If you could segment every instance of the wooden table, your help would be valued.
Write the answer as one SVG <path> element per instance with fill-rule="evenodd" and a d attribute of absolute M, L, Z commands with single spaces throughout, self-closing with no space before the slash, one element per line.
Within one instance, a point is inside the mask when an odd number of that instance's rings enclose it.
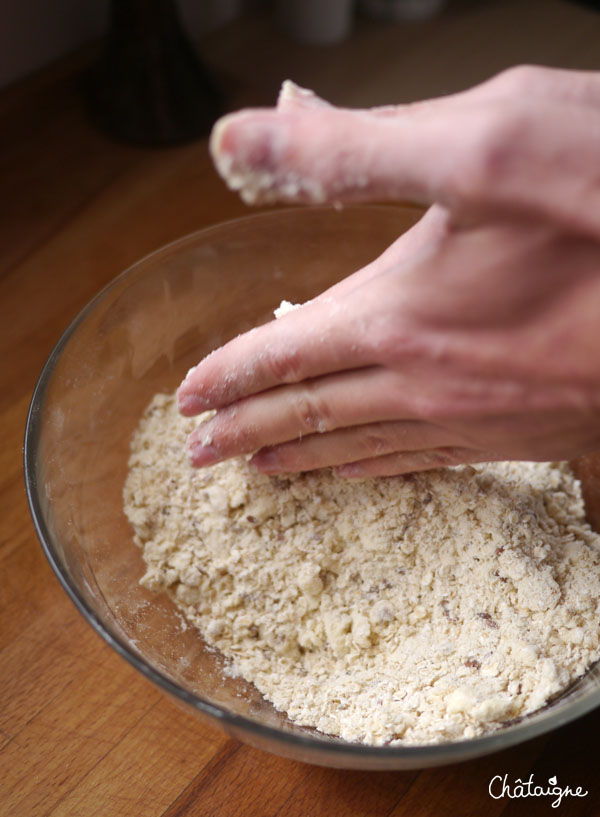
<path fill-rule="evenodd" d="M 27 508 L 22 477 L 21 450 L 27 406 L 40 368 L 67 323 L 97 290 L 131 262 L 177 236 L 247 211 L 220 183 L 209 162 L 205 141 L 174 149 L 146 150 L 111 143 L 86 123 L 76 91 L 76 71 L 87 59 L 84 54 L 4 92 L 0 97 L 1 240 L 0 245 L 0 414 L 3 442 L 0 452 L 0 814 L 63 817 L 214 817 L 253 816 L 351 817 L 550 814 L 548 799 L 492 800 L 487 784 L 496 773 L 525 778 L 532 772 L 540 783 L 557 774 L 560 783 L 590 790 L 587 798 L 566 800 L 556 813 L 572 815 L 600 814 L 595 743 L 600 727 L 600 711 L 547 736 L 503 753 L 454 767 L 407 773 L 359 773 L 328 770 L 283 760 L 246 747 L 191 719 L 119 658 L 85 623 L 57 584 L 37 542 Z M 388 27 L 362 21 L 349 41 L 331 48 L 301 47 L 277 37 L 268 18 L 258 14 L 204 38 L 201 48 L 229 94 L 230 107 L 271 102 L 281 80 L 288 75 L 342 104 L 361 105 L 403 100 L 460 89 L 516 62 L 543 62 L 571 67 L 600 68 L 600 15 L 560 0 L 498 0 L 490 2 L 456 2 L 444 16 L 416 26 Z"/>

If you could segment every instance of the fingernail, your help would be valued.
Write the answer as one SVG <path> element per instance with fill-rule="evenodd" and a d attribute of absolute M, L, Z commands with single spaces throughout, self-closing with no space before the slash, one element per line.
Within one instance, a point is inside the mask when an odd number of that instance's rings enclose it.
<path fill-rule="evenodd" d="M 217 122 L 211 135 L 209 146 L 213 160 L 218 171 L 231 189 L 237 191 L 246 202 L 251 204 L 276 198 L 279 182 L 277 169 L 281 158 L 285 153 L 290 131 L 288 123 L 273 111 L 246 111 L 226 116 Z"/>
<path fill-rule="evenodd" d="M 281 465 L 279 457 L 276 451 L 272 449 L 269 449 L 260 451 L 253 456 L 250 461 L 250 465 L 260 472 L 267 473 L 277 473 L 281 471 Z"/>
<path fill-rule="evenodd" d="M 204 445 L 198 441 L 188 442 L 186 447 L 186 451 L 189 462 L 195 467 L 201 467 L 211 465 L 220 461 L 221 456 L 215 447 L 211 445 Z"/>
<path fill-rule="evenodd" d="M 183 384 L 187 383 L 190 379 L 192 375 L 196 370 L 198 367 L 198 365 L 193 365 L 195 366 L 190 367 L 187 372 L 183 382 Z"/>
<path fill-rule="evenodd" d="M 228 138 L 230 129 L 240 117 L 240 113 L 230 113 L 218 119 L 213 126 L 209 139 L 209 150 L 212 156 L 213 160 L 218 161 L 222 157 L 224 153 L 232 153 L 232 146 L 229 142 Z"/>
<path fill-rule="evenodd" d="M 178 390 L 176 397 L 179 412 L 184 416 L 193 416 L 203 412 L 208 408 L 207 401 L 203 398 L 196 394 L 191 394 Z"/>
<path fill-rule="evenodd" d="M 224 169 L 226 176 L 231 169 L 245 170 L 272 168 L 283 151 L 288 132 L 287 124 L 272 113 L 243 112 L 227 115 L 217 122 L 211 135 L 209 148 L 219 171 Z"/>

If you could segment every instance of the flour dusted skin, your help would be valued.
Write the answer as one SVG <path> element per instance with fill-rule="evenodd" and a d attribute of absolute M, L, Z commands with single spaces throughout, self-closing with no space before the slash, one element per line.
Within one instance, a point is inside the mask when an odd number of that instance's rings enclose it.
<path fill-rule="evenodd" d="M 422 744 L 476 736 L 536 709 L 582 674 L 599 656 L 600 538 L 586 525 L 579 485 L 565 464 L 500 463 L 461 467 L 403 477 L 345 481 L 328 471 L 276 478 L 256 473 L 241 458 L 196 471 L 185 459 L 185 440 L 199 420 L 179 417 L 173 395 L 157 395 L 151 402 L 132 441 L 130 468 L 124 491 L 125 509 L 148 567 L 141 583 L 155 590 L 165 590 L 207 641 L 230 660 L 231 671 L 254 683 L 262 694 L 293 721 L 345 739 L 373 744 Z"/>

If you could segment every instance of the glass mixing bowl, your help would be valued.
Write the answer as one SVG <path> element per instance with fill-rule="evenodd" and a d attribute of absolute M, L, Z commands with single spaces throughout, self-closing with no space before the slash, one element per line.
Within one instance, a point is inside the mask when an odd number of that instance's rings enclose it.
<path fill-rule="evenodd" d="M 600 704 L 600 674 L 593 668 L 560 698 L 541 711 L 489 735 L 469 740 L 417 747 L 373 747 L 349 743 L 296 726 L 264 700 L 252 686 L 224 674 L 221 658 L 207 648 L 193 627 L 183 631 L 180 618 L 168 597 L 152 595 L 137 583 L 144 570 L 141 553 L 132 540 L 132 531 L 122 509 L 122 490 L 127 471 L 130 437 L 147 403 L 156 392 L 174 390 L 190 366 L 231 337 L 267 319 L 282 299 L 301 303 L 372 259 L 416 220 L 419 212 L 406 208 L 352 207 L 339 211 L 322 207 L 268 212 L 208 228 L 161 249 L 128 269 L 97 295 L 66 330 L 43 369 L 31 403 L 25 439 L 25 473 L 30 506 L 40 541 L 60 582 L 86 620 L 125 660 L 190 711 L 215 722 L 238 739 L 281 755 L 322 765 L 363 769 L 410 769 L 454 762 L 510 746 L 568 722 Z M 600 495 L 597 464 L 593 457 L 581 467 L 589 508 Z"/>

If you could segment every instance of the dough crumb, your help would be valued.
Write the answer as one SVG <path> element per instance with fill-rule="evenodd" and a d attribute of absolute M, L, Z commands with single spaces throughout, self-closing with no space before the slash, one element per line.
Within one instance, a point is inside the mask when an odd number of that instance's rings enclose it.
<path fill-rule="evenodd" d="M 586 671 L 599 656 L 600 538 L 586 523 L 579 485 L 565 464 L 498 463 L 452 468 L 405 477 L 346 482 L 329 471 L 273 477 L 251 471 L 243 457 L 195 471 L 185 459 L 185 439 L 201 420 L 180 417 L 173 395 L 155 395 L 134 436 L 123 502 L 147 567 L 142 585 L 166 593 L 205 640 L 230 660 L 232 668 L 296 723 L 353 741 L 376 745 L 423 744 L 474 737 L 539 708 Z"/>
<path fill-rule="evenodd" d="M 274 313 L 275 318 L 278 319 L 287 314 L 300 308 L 304 304 L 295 304 L 290 302 L 286 300 L 283 300 L 279 307 L 275 308 Z"/>

